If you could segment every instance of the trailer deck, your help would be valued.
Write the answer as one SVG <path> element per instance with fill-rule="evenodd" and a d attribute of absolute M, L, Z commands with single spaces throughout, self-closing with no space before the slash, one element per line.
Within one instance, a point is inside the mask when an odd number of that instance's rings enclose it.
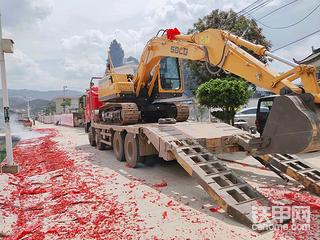
<path fill-rule="evenodd" d="M 102 129 L 102 135 L 108 138 L 102 141 L 106 143 L 112 143 L 111 132 L 125 132 L 135 134 L 139 138 L 140 156 L 144 156 L 156 154 L 168 161 L 175 160 L 185 169 L 188 174 L 196 178 L 205 191 L 210 195 L 213 200 L 231 216 L 248 226 L 250 226 L 255 223 L 252 218 L 252 207 L 265 206 L 270 206 L 271 204 L 268 199 L 251 186 L 243 179 L 226 166 L 222 161 L 218 160 L 212 152 L 232 152 L 241 150 L 237 144 L 226 144 L 222 141 L 226 137 L 233 137 L 234 135 L 243 134 L 243 131 L 223 123 L 202 123 L 184 122 L 172 124 L 160 124 L 156 123 L 150 124 L 138 124 L 125 126 L 93 124 L 93 128 Z"/>
<path fill-rule="evenodd" d="M 173 124 L 157 124 L 159 123 L 129 125 L 124 126 L 93 123 L 92 126 L 96 131 L 95 136 L 98 141 L 110 146 L 114 145 L 113 140 L 114 136 L 118 133 L 123 142 L 124 148 L 133 148 L 127 144 L 127 136 L 132 145 L 136 144 L 137 156 L 138 160 L 146 156 L 157 155 L 167 161 L 176 160 L 184 169 L 190 175 L 195 177 L 204 190 L 208 193 L 213 200 L 230 215 L 240 222 L 248 226 L 266 224 L 267 222 L 256 223 L 252 216 L 252 208 L 264 206 L 269 207 L 272 205 L 270 201 L 243 179 L 232 171 L 223 161 L 218 159 L 215 154 L 225 152 L 247 151 L 248 142 L 252 136 L 239 129 L 223 123 L 211 123 L 181 122 Z M 260 161 L 268 163 L 272 168 L 289 176 L 298 181 L 313 193 L 319 194 L 319 171 L 303 162 L 304 161 L 293 155 L 288 155 L 282 157 L 278 154 L 271 155 L 257 156 L 253 155 L 253 157 Z M 128 156 L 136 151 L 123 149 Z M 262 226 L 257 228 L 261 230 Z"/>

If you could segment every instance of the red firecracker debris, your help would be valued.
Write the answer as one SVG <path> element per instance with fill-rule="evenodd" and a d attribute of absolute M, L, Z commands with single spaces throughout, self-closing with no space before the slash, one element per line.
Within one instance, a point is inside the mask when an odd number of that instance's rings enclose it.
<path fill-rule="evenodd" d="M 166 181 L 162 180 L 161 182 L 151 185 L 155 188 L 163 188 L 168 186 L 166 185 L 168 185 Z"/>
<path fill-rule="evenodd" d="M 163 211 L 162 215 L 162 219 L 165 220 L 166 219 L 168 214 L 167 215 L 167 211 Z"/>
<path fill-rule="evenodd" d="M 212 212 L 216 212 L 222 208 L 220 207 L 215 207 L 208 209 Z"/>

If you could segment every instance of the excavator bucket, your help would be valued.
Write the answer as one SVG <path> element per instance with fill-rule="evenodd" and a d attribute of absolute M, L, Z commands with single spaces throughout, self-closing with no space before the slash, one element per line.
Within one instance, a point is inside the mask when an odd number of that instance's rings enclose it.
<path fill-rule="evenodd" d="M 274 153 L 285 154 L 292 154 L 304 152 L 316 151 L 320 150 L 320 108 L 314 104 L 312 95 L 308 94 L 302 94 L 298 96 L 288 95 L 279 96 L 274 98 L 271 110 L 268 115 L 266 123 L 263 132 L 261 136 L 262 144 L 256 151 L 260 154 L 270 154 Z"/>

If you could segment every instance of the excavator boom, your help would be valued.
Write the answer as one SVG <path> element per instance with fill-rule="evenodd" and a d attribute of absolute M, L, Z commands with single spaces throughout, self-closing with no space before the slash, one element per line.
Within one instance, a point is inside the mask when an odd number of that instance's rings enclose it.
<path fill-rule="evenodd" d="M 254 44 L 230 33 L 219 29 L 209 29 L 205 31 L 191 35 L 175 35 L 176 41 L 195 43 L 204 48 L 207 62 L 239 76 L 247 81 L 281 96 L 275 97 L 271 110 L 268 115 L 264 131 L 259 139 L 253 139 L 254 151 L 259 154 L 279 153 L 283 154 L 288 153 L 296 153 L 320 150 L 320 134 L 319 123 L 320 115 L 319 111 L 320 95 L 320 90 L 316 76 L 314 67 L 306 65 L 298 65 L 274 55 L 266 50 L 264 46 Z M 267 56 L 286 64 L 293 68 L 288 71 L 280 74 L 273 71 L 266 65 L 242 49 L 241 47 L 247 48 L 259 56 Z M 300 78 L 302 87 L 293 83 L 293 81 Z"/>

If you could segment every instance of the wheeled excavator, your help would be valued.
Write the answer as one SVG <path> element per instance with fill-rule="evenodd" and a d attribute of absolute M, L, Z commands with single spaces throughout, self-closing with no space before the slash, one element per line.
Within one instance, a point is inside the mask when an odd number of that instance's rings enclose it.
<path fill-rule="evenodd" d="M 276 97 L 272 98 L 273 103 L 270 112 L 264 116 L 264 128 L 259 138 L 252 138 L 252 144 L 256 147 L 258 154 L 279 153 L 296 153 L 309 151 L 320 150 L 319 114 L 320 90 L 316 76 L 314 67 L 310 65 L 299 65 L 272 54 L 264 46 L 255 44 L 224 30 L 218 29 L 210 29 L 189 35 L 183 35 L 176 29 L 160 30 L 157 35 L 148 41 L 143 51 L 136 73 L 132 74 L 116 73 L 111 63 L 99 83 L 98 94 L 99 101 L 103 103 L 99 110 L 97 120 L 101 123 L 123 125 L 141 122 L 156 122 L 161 118 L 173 118 L 177 121 L 186 121 L 189 115 L 188 108 L 185 104 L 172 101 L 172 98 L 181 96 L 184 91 L 184 82 L 181 63 L 182 59 L 205 62 L 209 66 L 215 66 L 238 76 L 255 85 L 275 93 Z M 265 64 L 247 52 L 243 48 L 247 49 L 259 56 L 265 56 L 281 62 L 287 65 L 292 69 L 282 73 L 276 73 Z M 294 83 L 295 79 L 300 79 L 301 86 Z"/>

